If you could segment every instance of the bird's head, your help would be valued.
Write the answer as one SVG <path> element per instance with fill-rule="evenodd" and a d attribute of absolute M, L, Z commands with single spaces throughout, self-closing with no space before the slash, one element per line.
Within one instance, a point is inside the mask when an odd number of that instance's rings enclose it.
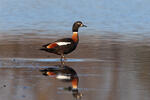
<path fill-rule="evenodd" d="M 73 32 L 78 32 L 79 27 L 88 27 L 85 25 L 80 21 L 76 21 L 73 25 Z"/>

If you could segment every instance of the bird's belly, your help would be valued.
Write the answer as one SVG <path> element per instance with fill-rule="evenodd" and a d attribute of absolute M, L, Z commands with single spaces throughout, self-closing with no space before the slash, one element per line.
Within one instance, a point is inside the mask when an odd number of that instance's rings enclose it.
<path fill-rule="evenodd" d="M 76 49 L 76 46 L 72 47 L 71 47 L 67 49 L 64 49 L 63 53 L 66 54 L 70 53 Z"/>
<path fill-rule="evenodd" d="M 75 50 L 76 46 L 77 45 L 69 45 L 65 46 L 62 46 L 58 47 L 55 51 L 55 53 L 59 55 L 63 54 L 67 54 L 70 53 Z"/>
<path fill-rule="evenodd" d="M 72 48 L 68 49 L 64 49 L 62 52 L 64 53 L 62 54 L 67 54 L 72 52 L 74 49 Z"/>

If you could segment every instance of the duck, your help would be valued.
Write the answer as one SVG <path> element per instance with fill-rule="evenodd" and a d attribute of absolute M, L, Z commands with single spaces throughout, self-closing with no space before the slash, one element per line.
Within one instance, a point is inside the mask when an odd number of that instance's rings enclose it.
<path fill-rule="evenodd" d="M 40 68 L 40 73 L 41 71 L 42 75 L 47 76 L 54 76 L 54 78 L 57 78 L 55 79 L 60 80 L 64 82 L 71 82 L 72 84 L 72 85 L 68 87 L 67 87 L 62 88 L 66 91 L 71 91 L 73 96 L 74 97 L 78 99 L 82 97 L 82 93 L 79 92 L 78 89 L 79 78 L 76 71 L 72 68 L 66 65 L 64 65 L 62 66 L 64 67 L 60 67 L 63 65 L 58 65 L 52 67 L 41 69 Z"/>
<path fill-rule="evenodd" d="M 75 21 L 72 27 L 72 31 L 73 35 L 72 33 L 72 38 L 65 38 L 59 39 L 55 41 L 42 46 L 42 47 L 43 48 L 39 49 L 47 52 L 56 54 L 61 56 L 60 58 L 61 62 L 64 61 L 65 57 L 64 55 L 68 54 L 75 50 L 78 44 L 79 40 L 79 38 L 78 31 L 80 27 L 88 27 L 85 25 L 80 21 L 76 21 L 76 23 Z"/>
<path fill-rule="evenodd" d="M 72 82 L 72 89 L 75 90 L 78 88 L 78 83 L 79 79 L 77 74 L 75 70 L 72 68 L 66 65 L 64 65 L 62 66 L 64 67 L 60 67 L 63 65 L 57 65 L 56 66 L 42 69 L 39 71 L 42 72 L 43 75 L 46 76 L 55 76 L 56 79 L 66 82 Z"/>

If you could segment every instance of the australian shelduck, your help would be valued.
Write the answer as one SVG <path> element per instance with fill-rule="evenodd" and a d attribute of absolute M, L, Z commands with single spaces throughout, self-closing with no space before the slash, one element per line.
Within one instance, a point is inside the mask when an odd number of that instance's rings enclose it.
<path fill-rule="evenodd" d="M 64 82 L 71 82 L 72 84 L 73 85 L 65 88 L 64 89 L 64 90 L 71 91 L 73 96 L 77 99 L 80 99 L 82 96 L 82 92 L 81 94 L 78 90 L 78 86 L 79 78 L 76 72 L 73 68 L 69 67 L 70 66 L 63 65 L 63 68 L 62 65 L 57 65 L 59 66 L 56 66 L 40 70 L 44 76 L 54 76 L 56 79 L 61 80 Z"/>
<path fill-rule="evenodd" d="M 61 63 L 63 58 L 64 60 L 64 55 L 70 53 L 75 50 L 78 44 L 79 40 L 78 31 L 79 27 L 88 27 L 85 25 L 80 21 L 76 21 L 73 25 L 72 30 L 73 33 L 72 38 L 66 38 L 60 39 L 54 42 L 46 44 L 47 45 L 43 45 L 43 46 L 44 47 L 39 50 L 43 50 L 48 52 L 56 54 L 61 56 Z"/>

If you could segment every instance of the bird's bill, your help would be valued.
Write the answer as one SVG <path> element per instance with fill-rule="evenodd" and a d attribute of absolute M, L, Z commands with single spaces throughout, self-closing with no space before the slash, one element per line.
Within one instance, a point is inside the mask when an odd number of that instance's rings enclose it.
<path fill-rule="evenodd" d="M 81 27 L 88 27 L 86 25 L 82 24 L 81 23 Z"/>

